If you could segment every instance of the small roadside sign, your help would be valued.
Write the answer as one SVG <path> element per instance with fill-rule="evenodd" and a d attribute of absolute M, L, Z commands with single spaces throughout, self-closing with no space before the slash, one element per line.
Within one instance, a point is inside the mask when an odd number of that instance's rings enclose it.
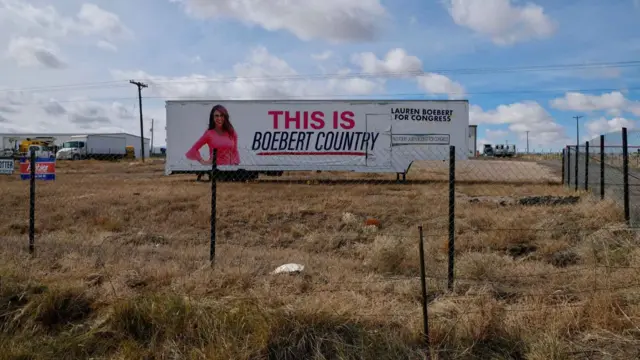
<path fill-rule="evenodd" d="M 55 158 L 36 158 L 36 180 L 55 180 L 56 165 Z M 31 167 L 30 160 L 26 158 L 21 158 L 20 163 L 20 175 L 22 180 L 30 180 L 30 175 Z"/>
<path fill-rule="evenodd" d="M 14 166 L 15 168 L 14 159 L 12 158 L 0 158 L 0 175 L 12 175 L 14 172 Z"/>

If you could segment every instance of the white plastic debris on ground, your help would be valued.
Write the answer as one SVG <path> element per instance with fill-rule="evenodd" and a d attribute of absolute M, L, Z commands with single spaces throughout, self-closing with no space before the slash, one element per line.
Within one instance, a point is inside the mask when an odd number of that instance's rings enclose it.
<path fill-rule="evenodd" d="M 347 212 L 345 212 L 342 217 L 342 222 L 348 224 L 356 223 L 360 221 L 359 220 L 357 216 L 351 213 Z"/>
<path fill-rule="evenodd" d="M 289 273 L 299 273 L 303 271 L 304 269 L 304 265 L 292 263 L 288 263 L 290 264 L 285 264 L 280 266 L 273 271 L 272 274 Z"/>

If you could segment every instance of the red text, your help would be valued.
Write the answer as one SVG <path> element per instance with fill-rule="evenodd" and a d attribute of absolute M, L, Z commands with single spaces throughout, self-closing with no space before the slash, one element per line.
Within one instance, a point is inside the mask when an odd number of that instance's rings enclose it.
<path fill-rule="evenodd" d="M 311 129 L 316 130 L 320 130 L 325 128 L 327 124 L 324 112 L 320 111 L 292 111 L 272 110 L 267 112 L 272 117 L 273 129 L 283 129 L 307 130 Z M 333 121 L 330 123 L 333 129 L 339 129 L 348 130 L 355 127 L 355 114 L 351 111 L 343 111 L 345 112 L 334 111 L 332 115 Z"/>
<path fill-rule="evenodd" d="M 334 110 L 333 117 L 333 129 L 342 128 L 340 129 L 348 130 L 352 129 L 355 125 L 354 116 L 356 115 L 351 111 L 346 111 L 339 113 Z"/>

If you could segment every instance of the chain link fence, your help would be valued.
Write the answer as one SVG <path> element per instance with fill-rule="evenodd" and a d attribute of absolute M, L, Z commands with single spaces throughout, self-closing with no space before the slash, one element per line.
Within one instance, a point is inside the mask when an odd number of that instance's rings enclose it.
<path fill-rule="evenodd" d="M 226 171 L 210 162 L 178 164 L 190 172 L 166 176 L 166 159 L 129 159 L 57 160 L 54 167 L 36 167 L 36 175 L 54 171 L 56 178 L 21 176 L 20 161 L 15 161 L 15 172 L 0 177 L 0 201 L 12 210 L 5 214 L 0 230 L 2 294 L 27 294 L 25 302 L 3 304 L 3 334 L 17 337 L 8 353 L 22 356 L 44 354 L 58 358 L 124 357 L 261 358 L 288 359 L 314 356 L 387 359 L 462 358 L 596 356 L 605 346 L 619 358 L 637 357 L 637 326 L 630 320 L 640 316 L 634 294 L 640 287 L 640 253 L 634 243 L 637 231 L 624 226 L 624 214 L 615 201 L 601 201 L 574 191 L 576 178 L 579 188 L 599 192 L 599 153 L 590 145 L 589 151 L 567 147 L 563 156 L 465 159 L 462 151 L 452 148 L 432 156 L 443 160 L 414 162 L 407 173 L 324 171 Z M 323 165 L 317 156 L 299 155 L 285 159 L 291 163 Z M 605 168 L 607 199 L 614 196 L 615 171 Z M 51 334 L 64 334 L 74 346 L 49 341 Z M 606 331 L 595 343 L 584 339 L 595 329 Z M 89 332 L 81 324 L 94 316 L 102 318 Z M 114 311 L 99 315 L 93 305 L 113 305 Z M 30 240 L 35 245 L 31 256 L 27 251 Z M 109 345 L 101 336 L 111 334 Z"/>
<path fill-rule="evenodd" d="M 630 226 L 638 226 L 640 222 L 640 173 L 636 167 L 640 160 L 640 147 L 629 145 L 627 130 L 623 128 L 621 132 L 605 134 L 580 146 L 570 145 L 565 148 L 565 167 L 563 171 L 565 184 L 576 191 L 588 191 L 600 199 L 612 199 L 622 208 L 625 214 L 625 218 Z"/>

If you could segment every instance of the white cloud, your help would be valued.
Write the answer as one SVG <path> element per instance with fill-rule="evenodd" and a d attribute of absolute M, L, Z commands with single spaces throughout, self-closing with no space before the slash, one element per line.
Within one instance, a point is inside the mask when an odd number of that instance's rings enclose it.
<path fill-rule="evenodd" d="M 134 131 L 137 127 L 137 113 L 134 106 L 128 106 L 117 101 L 109 102 L 93 101 L 86 97 L 74 97 L 63 100 L 58 100 L 41 96 L 36 93 L 18 92 L 8 91 L 10 92 L 0 92 L 0 106 L 11 105 L 15 111 L 9 117 L 5 117 L 6 122 L 0 126 L 0 132 L 8 130 L 26 132 L 67 132 L 89 130 L 98 132 L 103 131 Z"/>
<path fill-rule="evenodd" d="M 530 101 L 504 105 L 500 105 L 495 109 L 486 111 L 477 105 L 470 106 L 470 124 L 507 124 L 510 131 L 516 133 L 522 138 L 528 130 L 530 141 L 535 141 L 540 144 L 549 145 L 557 145 L 566 141 L 563 127 L 554 121 L 553 117 L 541 106 L 536 102 Z"/>
<path fill-rule="evenodd" d="M 94 4 L 84 3 L 81 8 L 77 16 L 78 21 L 74 23 L 75 27 L 81 32 L 88 35 L 101 35 L 111 39 L 127 38 L 132 35 L 131 31 L 121 22 L 119 16 L 115 14 L 105 10 Z"/>
<path fill-rule="evenodd" d="M 112 71 L 113 77 L 126 83 L 130 78 L 146 82 L 150 87 L 144 90 L 144 95 L 168 98 L 189 98 L 208 97 L 245 99 L 268 98 L 334 98 L 338 96 L 361 95 L 384 92 L 384 81 L 373 80 L 350 77 L 352 69 L 343 69 L 338 72 L 345 77 L 305 79 L 290 65 L 282 59 L 269 53 L 265 47 L 257 47 L 250 52 L 245 60 L 233 66 L 228 73 L 219 73 L 211 75 L 195 74 L 174 77 L 149 74 L 143 70 L 131 71 Z M 18 113 L 10 115 L 11 123 L 0 125 L 0 131 L 87 131 L 124 131 L 138 133 L 137 110 L 137 99 L 127 106 L 117 103 L 92 101 L 88 98 L 69 97 L 53 99 L 32 93 L 10 92 L 0 92 L 0 105 L 18 109 Z M 145 102 L 144 107 L 145 126 L 148 131 L 151 117 L 156 120 L 154 133 L 156 145 L 163 144 L 165 136 L 163 124 L 165 120 L 164 107 L 149 105 Z"/>
<path fill-rule="evenodd" d="M 5 105 L 0 104 L 0 113 L 10 114 L 13 113 L 17 113 L 18 111 L 17 109 L 11 106 Z"/>
<path fill-rule="evenodd" d="M 116 125 L 125 121 L 130 121 L 136 118 L 132 110 L 127 108 L 122 104 L 118 102 L 113 102 L 109 104 L 102 103 L 80 98 L 75 102 L 71 102 L 66 105 L 65 112 L 68 117 L 68 121 L 73 124 L 82 129 L 91 129 Z"/>
<path fill-rule="evenodd" d="M 312 54 L 311 57 L 315 60 L 322 61 L 327 60 L 333 56 L 333 52 L 329 50 L 328 50 L 318 54 Z"/>
<path fill-rule="evenodd" d="M 219 76 L 208 76 L 199 74 L 177 77 L 172 77 L 152 75 L 140 70 L 136 71 L 126 71 L 116 70 L 112 72 L 113 76 L 118 79 L 136 79 L 148 83 L 150 91 L 159 96 L 171 98 L 200 97 L 233 98 L 237 99 L 266 98 L 294 98 L 299 97 L 330 98 L 335 95 L 362 95 L 382 91 L 384 87 L 384 82 L 348 77 L 350 70 L 345 69 L 340 72 L 345 78 L 315 79 L 302 79 L 297 71 L 285 61 L 269 53 L 265 47 L 257 47 L 251 51 L 246 60 L 233 66 L 231 77 Z"/>
<path fill-rule="evenodd" d="M 103 40 L 99 40 L 96 45 L 100 48 L 107 51 L 116 52 L 118 51 L 118 49 L 115 45 L 110 42 Z"/>
<path fill-rule="evenodd" d="M 450 99 L 461 99 L 465 97 L 465 88 L 460 84 L 443 75 L 432 73 L 428 73 L 417 78 L 419 88 L 431 94 L 443 94 L 448 95 Z"/>
<path fill-rule="evenodd" d="M 422 63 L 420 59 L 412 55 L 408 55 L 404 49 L 398 48 L 394 48 L 386 53 L 383 59 L 378 59 L 374 53 L 370 52 L 356 54 L 352 55 L 351 62 L 357 65 L 366 73 L 372 73 L 376 74 L 387 73 L 401 73 L 401 75 L 407 75 L 406 73 L 422 73 Z"/>
<path fill-rule="evenodd" d="M 42 67 L 54 69 L 60 69 L 66 67 L 66 63 L 61 57 L 59 49 L 53 42 L 40 38 L 14 37 L 9 44 L 7 53 L 20 67 Z"/>
<path fill-rule="evenodd" d="M 424 73 L 422 69 L 422 62 L 418 57 L 408 54 L 404 49 L 398 48 L 393 48 L 385 54 L 384 58 L 380 59 L 372 52 L 361 53 L 352 55 L 351 61 L 360 67 L 364 73 L 377 74 L 385 74 L 400 78 L 405 78 L 417 75 L 416 79 L 418 88 L 430 94 L 443 95 L 448 95 L 450 99 L 464 98 L 465 94 L 465 88 L 460 84 L 443 75 L 434 73 Z"/>
<path fill-rule="evenodd" d="M 269 31 L 285 30 L 303 40 L 324 39 L 335 42 L 371 40 L 377 37 L 387 16 L 385 8 L 381 5 L 380 0 L 299 0 L 277 1 L 247 0 L 240 1 L 234 0 L 170 0 L 183 5 L 189 15 L 199 18 L 213 18 L 224 17 L 237 19 L 249 25 L 258 25 Z"/>
<path fill-rule="evenodd" d="M 54 116 L 59 116 L 67 113 L 67 111 L 61 104 L 56 101 L 52 99 L 49 102 L 42 105 L 42 108 L 47 115 Z"/>
<path fill-rule="evenodd" d="M 512 0 L 444 0 L 452 18 L 456 24 L 466 27 L 484 36 L 488 36 L 496 45 L 509 45 L 533 39 L 540 39 L 549 37 L 554 34 L 557 29 L 557 23 L 546 14 L 541 6 L 531 3 L 520 6 L 512 4 Z"/>
<path fill-rule="evenodd" d="M 123 24 L 117 15 L 107 11 L 94 4 L 85 3 L 80 8 L 75 18 L 61 15 L 53 5 L 36 6 L 21 0 L 0 0 L 0 20 L 7 23 L 11 23 L 14 30 L 23 33 L 34 31 L 42 36 L 53 37 L 65 37 L 71 35 L 83 35 L 87 36 L 98 35 L 110 40 L 131 38 L 133 32 Z"/>
<path fill-rule="evenodd" d="M 592 139 L 611 132 L 619 132 L 625 126 L 628 130 L 635 128 L 635 121 L 620 117 L 616 117 L 611 119 L 608 119 L 602 116 L 601 118 L 587 122 L 585 125 L 587 132 L 587 138 Z"/>
<path fill-rule="evenodd" d="M 628 100 L 621 92 L 616 91 L 599 95 L 594 95 L 584 94 L 577 92 L 568 92 L 561 98 L 553 99 L 550 103 L 551 106 L 559 110 L 585 112 L 604 111 L 613 116 L 619 116 L 625 112 L 630 112 L 636 115 L 640 116 L 640 102 Z"/>

